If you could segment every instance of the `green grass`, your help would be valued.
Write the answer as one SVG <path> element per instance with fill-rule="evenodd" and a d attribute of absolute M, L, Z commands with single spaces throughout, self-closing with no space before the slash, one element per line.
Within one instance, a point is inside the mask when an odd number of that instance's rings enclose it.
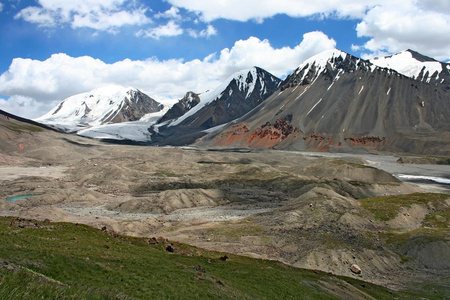
<path fill-rule="evenodd" d="M 34 132 L 39 132 L 43 131 L 43 128 L 34 125 L 28 124 L 4 124 L 0 125 L 14 132 L 18 133 L 29 132 L 27 133 Z"/>
<path fill-rule="evenodd" d="M 363 207 L 372 213 L 376 219 L 384 221 L 390 220 L 396 217 L 400 211 L 401 207 L 410 207 L 414 204 L 422 205 L 426 205 L 431 202 L 433 205 L 442 206 L 441 202 L 450 197 L 449 195 L 433 193 L 415 193 L 413 194 L 409 194 L 392 196 L 384 196 L 359 200 Z M 443 213 L 448 215 L 448 211 Z"/>
<path fill-rule="evenodd" d="M 231 255 L 227 261 L 219 260 L 223 253 L 211 252 L 178 243 L 173 244 L 175 253 L 165 252 L 167 241 L 151 246 L 146 239 L 121 236 L 98 230 L 87 226 L 64 223 L 42 223 L 20 220 L 13 222 L 11 218 L 0 218 L 0 299 L 187 299 L 299 299 L 336 299 L 335 295 L 325 288 L 322 282 L 327 282 L 333 286 L 338 286 L 345 283 L 352 285 L 352 293 L 365 293 L 379 299 L 402 297 L 406 293 L 389 291 L 388 289 L 353 279 L 333 276 L 325 273 L 293 268 L 276 262 Z"/>
<path fill-rule="evenodd" d="M 66 285 L 56 283 L 52 281 L 48 281 L 42 276 L 33 271 L 23 268 L 21 270 L 13 272 L 0 268 L 0 299 L 128 299 L 128 297 L 120 294 L 116 294 L 106 291 L 101 291 L 95 288 L 84 289 L 80 287 L 73 287 Z"/>
<path fill-rule="evenodd" d="M 215 241 L 227 241 L 231 242 L 239 240 L 242 236 L 257 236 L 264 237 L 264 229 L 262 226 L 253 224 L 252 222 L 238 223 L 233 223 L 229 222 L 229 223 L 222 227 L 218 228 L 210 228 L 205 231 L 206 236 L 212 236 Z"/>
<path fill-rule="evenodd" d="M 340 159 L 324 159 L 324 165 L 329 162 L 331 165 L 340 166 L 347 166 L 351 168 L 362 169 L 376 169 L 373 167 L 357 163 L 350 162 Z"/>

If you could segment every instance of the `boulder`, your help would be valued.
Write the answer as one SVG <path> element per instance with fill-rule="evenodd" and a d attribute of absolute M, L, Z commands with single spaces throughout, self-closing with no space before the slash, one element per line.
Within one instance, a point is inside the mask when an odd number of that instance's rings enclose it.
<path fill-rule="evenodd" d="M 362 270 L 361 269 L 358 265 L 354 264 L 352 264 L 350 268 L 351 271 L 355 274 L 361 274 Z"/>

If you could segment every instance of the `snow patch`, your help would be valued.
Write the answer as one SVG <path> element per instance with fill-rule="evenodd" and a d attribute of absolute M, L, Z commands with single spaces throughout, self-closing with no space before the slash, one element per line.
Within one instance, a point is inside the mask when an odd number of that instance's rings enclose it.
<path fill-rule="evenodd" d="M 364 88 L 364 86 L 362 86 L 358 94 L 359 95 L 360 95 Z"/>
<path fill-rule="evenodd" d="M 77 134 L 83 136 L 98 139 L 130 140 L 140 142 L 144 142 L 151 141 L 151 134 L 148 130 L 151 126 L 155 124 L 169 109 L 169 107 L 164 107 L 161 111 L 144 115 L 139 121 L 127 122 L 94 126 L 89 128 L 78 131 Z"/>
<path fill-rule="evenodd" d="M 309 113 L 322 101 L 322 97 L 308 112 L 307 115 L 309 115 Z"/>
<path fill-rule="evenodd" d="M 398 174 L 397 176 L 402 179 L 411 180 L 427 180 L 432 181 L 443 184 L 450 184 L 450 179 L 446 178 L 430 176 L 422 176 L 412 175 L 402 174 Z"/>
<path fill-rule="evenodd" d="M 227 123 L 223 124 L 207 129 L 201 132 L 207 133 L 211 133 L 219 130 L 223 128 L 229 124 L 230 123 Z"/>
<path fill-rule="evenodd" d="M 387 68 L 392 69 L 405 76 L 422 81 L 426 79 L 428 83 L 433 76 L 437 71 L 437 79 L 442 70 L 442 64 L 437 61 L 428 61 L 422 62 L 414 58 L 412 53 L 408 51 L 404 51 L 397 54 L 390 56 L 378 58 L 371 59 L 370 62 L 375 65 L 382 68 Z M 419 78 L 421 71 L 423 75 L 422 78 Z"/>

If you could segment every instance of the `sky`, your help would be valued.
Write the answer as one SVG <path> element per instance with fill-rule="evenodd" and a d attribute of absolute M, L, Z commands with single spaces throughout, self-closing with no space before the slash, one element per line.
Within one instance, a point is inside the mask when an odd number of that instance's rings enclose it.
<path fill-rule="evenodd" d="M 450 61 L 450 0 L 442 0 L 211 0 L 0 0 L 0 109 L 27 118 L 35 118 L 43 115 L 67 97 L 109 84 L 115 84 L 137 88 L 156 100 L 165 103 L 173 103 L 189 91 L 200 93 L 215 87 L 237 71 L 258 66 L 281 78 L 285 77 L 306 59 L 325 50 L 336 48 L 362 58 L 388 55 L 411 49 L 444 62 Z"/>

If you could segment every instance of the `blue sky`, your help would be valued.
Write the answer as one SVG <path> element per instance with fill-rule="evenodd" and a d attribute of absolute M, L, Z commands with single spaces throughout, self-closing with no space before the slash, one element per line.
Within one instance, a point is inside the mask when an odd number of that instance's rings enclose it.
<path fill-rule="evenodd" d="M 40 116 L 66 97 L 112 83 L 139 88 L 150 96 L 162 102 L 173 102 L 190 90 L 200 92 L 213 88 L 234 72 L 257 65 L 280 77 L 284 77 L 304 60 L 315 54 L 334 47 L 363 58 L 391 54 L 410 48 L 443 61 L 450 61 L 450 1 L 446 0 L 339 0 L 318 0 L 314 1 L 292 0 L 230 0 L 214 1 L 192 0 L 157 0 L 153 1 L 133 0 L 0 0 L 0 109 L 31 118 Z"/>

